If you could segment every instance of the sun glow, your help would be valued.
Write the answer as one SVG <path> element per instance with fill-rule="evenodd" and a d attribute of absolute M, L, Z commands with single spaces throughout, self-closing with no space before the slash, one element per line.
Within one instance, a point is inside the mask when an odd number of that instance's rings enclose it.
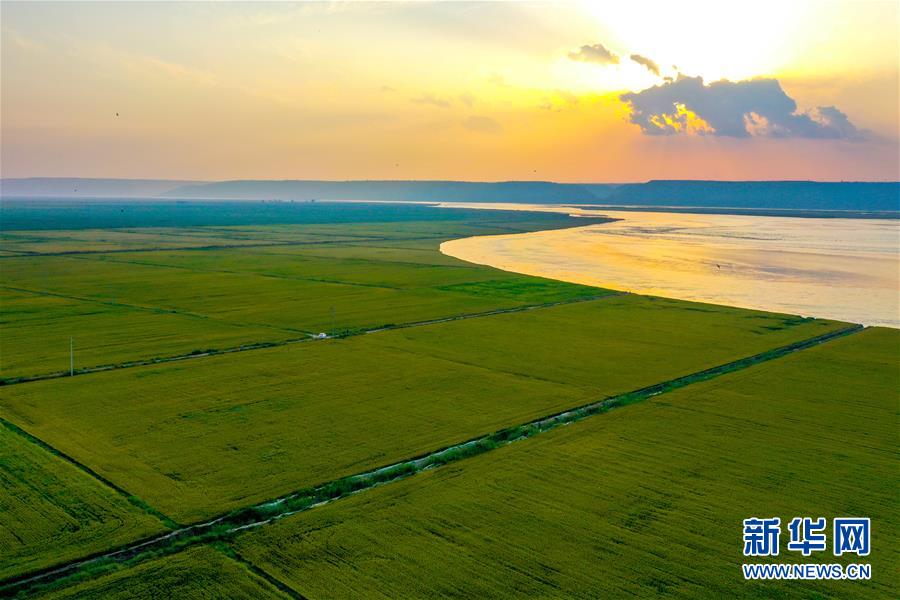
<path fill-rule="evenodd" d="M 802 16 L 812 10 L 807 2 L 754 2 L 752 8 L 737 3 L 705 0 L 695 0 L 670 3 L 616 3 L 584 2 L 584 8 L 597 23 L 599 38 L 609 40 L 610 49 L 622 55 L 624 62 L 632 63 L 627 57 L 633 53 L 649 57 L 659 64 L 662 76 L 671 76 L 679 72 L 694 76 L 699 75 L 710 81 L 726 78 L 736 80 L 775 73 L 786 64 L 794 53 L 791 47 L 792 33 L 801 23 Z M 635 70 L 622 80 L 623 88 L 635 83 Z M 649 73 L 643 69 L 645 88 Z"/>

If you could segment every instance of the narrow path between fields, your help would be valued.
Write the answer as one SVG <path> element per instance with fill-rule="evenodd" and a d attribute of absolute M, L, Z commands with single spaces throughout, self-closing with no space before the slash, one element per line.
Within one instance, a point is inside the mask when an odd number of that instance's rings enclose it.
<path fill-rule="evenodd" d="M 572 423 L 696 383 L 711 379 L 816 346 L 863 330 L 862 325 L 854 325 L 697 372 L 553 414 L 399 462 L 329 482 L 222 515 L 216 518 L 123 546 L 115 550 L 13 578 L 0 582 L 0 596 L 9 596 L 50 584 L 64 584 L 66 577 L 95 575 L 148 558 L 176 552 L 192 545 L 228 540 L 240 532 L 259 527 L 300 512 L 324 505 L 344 497 L 409 477 L 419 472 L 477 455 L 548 431 L 565 424 Z"/>

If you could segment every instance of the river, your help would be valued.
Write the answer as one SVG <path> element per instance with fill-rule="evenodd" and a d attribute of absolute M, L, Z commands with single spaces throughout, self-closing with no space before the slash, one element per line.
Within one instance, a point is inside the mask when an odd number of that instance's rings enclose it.
<path fill-rule="evenodd" d="M 605 224 L 521 234 L 471 237 L 443 243 L 441 252 L 463 260 L 525 274 L 643 294 L 900 328 L 900 220 L 812 218 L 592 210 L 580 210 L 556 206 L 536 209 L 605 216 L 620 220 Z"/>

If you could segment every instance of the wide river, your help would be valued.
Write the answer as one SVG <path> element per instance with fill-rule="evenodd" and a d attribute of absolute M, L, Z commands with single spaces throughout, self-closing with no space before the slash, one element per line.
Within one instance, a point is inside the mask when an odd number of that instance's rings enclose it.
<path fill-rule="evenodd" d="M 590 210 L 539 206 L 538 210 L 608 216 L 619 221 L 574 228 L 521 234 L 473 237 L 445 242 L 440 246 L 443 253 L 463 260 L 525 274 L 644 294 L 900 328 L 900 220 L 836 219 Z"/>

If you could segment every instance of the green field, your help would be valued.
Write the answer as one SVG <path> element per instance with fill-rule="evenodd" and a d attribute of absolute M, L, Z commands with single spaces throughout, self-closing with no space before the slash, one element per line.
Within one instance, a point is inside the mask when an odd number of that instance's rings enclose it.
<path fill-rule="evenodd" d="M 896 595 L 881 573 L 896 572 L 895 465 L 898 333 L 873 329 L 775 358 L 771 351 L 846 329 L 845 323 L 631 295 L 514 274 L 459 261 L 438 252 L 442 240 L 585 224 L 560 215 L 443 210 L 425 207 L 239 204 L 104 204 L 46 208 L 39 204 L 5 210 L 0 257 L 0 414 L 11 425 L 0 430 L 0 597 L 15 578 L 131 544 L 163 529 L 165 523 L 196 524 L 227 513 L 225 521 L 201 533 L 197 527 L 138 550 L 128 564 L 99 560 L 76 568 L 72 579 L 46 580 L 49 597 L 262 597 L 281 594 L 279 579 L 307 598 L 383 595 L 389 597 L 521 595 L 603 597 L 627 595 L 810 597 Z M 877 523 L 872 584 L 745 586 L 740 573 L 740 520 L 756 514 L 789 517 L 863 515 Z M 322 484 L 339 490 L 348 477 L 582 406 L 681 378 L 680 389 L 515 443 L 408 477 L 238 535 L 227 528 L 261 518 L 260 503 Z M 117 367 L 36 381 L 19 380 L 68 371 L 70 338 L 74 340 L 76 370 Z M 748 357 L 730 375 L 694 375 Z"/>
<path fill-rule="evenodd" d="M 548 303 L 602 295 L 602 290 L 506 273 L 449 258 L 436 251 L 440 241 L 453 232 L 478 233 L 485 226 L 410 222 L 395 226 L 345 226 L 349 231 L 320 226 L 215 229 L 205 237 L 188 237 L 206 244 L 214 234 L 220 242 L 279 244 L 229 249 L 131 252 L 19 256 L 2 258 L 3 339 L 0 348 L 0 375 L 8 379 L 54 373 L 69 370 L 69 342 L 75 340 L 75 368 L 80 369 L 260 343 L 276 343 L 321 332 L 340 333 L 526 305 Z M 76 248 L 95 250 L 89 231 L 36 233 L 37 239 L 47 239 L 47 253 L 58 251 L 57 239 L 71 235 Z M 157 231 L 136 237 L 151 248 L 164 248 L 177 233 Z"/>
<path fill-rule="evenodd" d="M 40 596 L 49 600 L 77 599 L 118 600 L 177 598 L 215 599 L 226 598 L 252 600 L 261 599 L 285 599 L 289 597 L 264 579 L 252 572 L 246 567 L 218 551 L 208 547 L 195 547 L 179 554 L 151 560 L 128 570 L 116 572 Z"/>
<path fill-rule="evenodd" d="M 480 597 L 535 595 L 542 597 L 704 597 L 895 598 L 898 548 L 896 436 L 898 331 L 871 330 L 603 415 L 293 517 L 241 537 L 236 546 L 243 555 L 308 598 L 367 597 L 404 598 L 437 596 Z M 741 520 L 753 515 L 780 516 L 783 523 L 795 516 L 870 516 L 873 522 L 872 582 L 746 584 L 741 577 Z M 808 560 L 831 563 L 831 552 Z M 783 550 L 781 558 L 793 562 L 799 555 Z"/>
<path fill-rule="evenodd" d="M 840 324 L 824 321 L 785 321 L 784 317 L 624 296 L 507 315 L 492 316 L 337 340 L 328 340 L 214 357 L 12 386 L 4 392 L 0 415 L 89 465 L 179 522 L 189 522 L 305 487 L 413 456 L 538 417 L 707 368 L 829 331 Z"/>
<path fill-rule="evenodd" d="M 160 521 L 129 503 L 124 497 L 69 463 L 41 448 L 0 424 L 0 580 L 14 574 L 38 569 L 100 551 L 164 530 Z"/>

